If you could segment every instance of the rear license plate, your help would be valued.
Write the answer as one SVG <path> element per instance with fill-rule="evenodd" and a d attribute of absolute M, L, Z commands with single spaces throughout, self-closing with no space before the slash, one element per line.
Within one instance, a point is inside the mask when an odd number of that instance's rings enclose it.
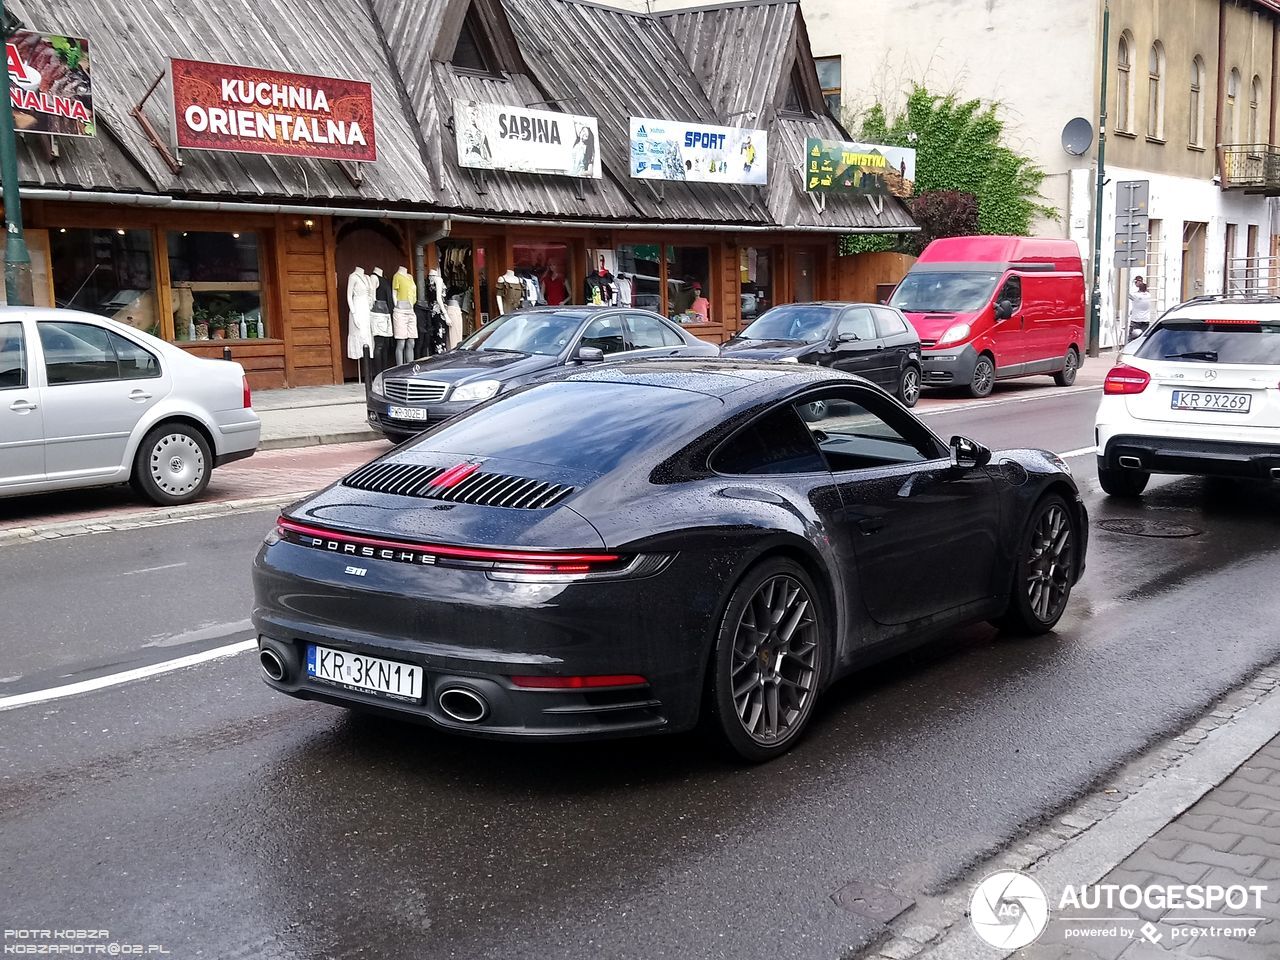
<path fill-rule="evenodd" d="M 417 701 L 422 698 L 423 672 L 422 667 L 314 645 L 307 645 L 307 674 L 310 678 L 395 699 Z"/>
<path fill-rule="evenodd" d="M 1250 412 L 1251 404 L 1251 395 L 1246 393 L 1175 390 L 1174 390 L 1172 394 L 1171 408 L 1177 410 L 1225 412 L 1246 414 Z"/>
<path fill-rule="evenodd" d="M 420 421 L 427 421 L 427 411 L 424 409 L 399 406 L 390 406 L 388 412 L 389 417 L 393 419 Z"/>

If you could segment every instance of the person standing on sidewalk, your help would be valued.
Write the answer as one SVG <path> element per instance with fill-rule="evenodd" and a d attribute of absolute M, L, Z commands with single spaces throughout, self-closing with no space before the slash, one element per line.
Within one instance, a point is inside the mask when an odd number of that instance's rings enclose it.
<path fill-rule="evenodd" d="M 1129 293 L 1128 314 L 1128 331 L 1125 340 L 1129 341 L 1145 333 L 1151 323 L 1151 299 L 1147 284 L 1143 276 L 1136 276 L 1133 281 L 1133 286 Z"/>

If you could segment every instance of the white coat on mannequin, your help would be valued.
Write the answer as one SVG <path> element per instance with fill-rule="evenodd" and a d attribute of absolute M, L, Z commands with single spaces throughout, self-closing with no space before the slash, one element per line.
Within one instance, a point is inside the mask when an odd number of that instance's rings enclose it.
<path fill-rule="evenodd" d="M 463 321 L 461 307 L 458 296 L 451 296 L 445 307 L 446 324 L 448 329 L 447 347 L 452 350 L 461 340 Z"/>
<path fill-rule="evenodd" d="M 347 300 L 349 311 L 349 320 L 347 346 L 347 357 L 353 359 L 360 359 L 366 347 L 372 352 L 374 346 L 370 318 L 371 299 L 368 278 L 362 267 L 356 267 L 348 277 L 347 288 Z"/>

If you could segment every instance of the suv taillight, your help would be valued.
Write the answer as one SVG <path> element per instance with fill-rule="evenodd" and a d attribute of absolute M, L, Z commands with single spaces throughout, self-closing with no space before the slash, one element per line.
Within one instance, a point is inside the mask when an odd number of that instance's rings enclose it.
<path fill-rule="evenodd" d="M 251 389 L 246 375 L 242 378 L 243 388 L 243 394 L 242 396 L 244 409 L 250 409 L 252 405 Z"/>
<path fill-rule="evenodd" d="M 1104 381 L 1104 395 L 1125 395 L 1142 393 L 1150 383 L 1150 375 L 1144 370 L 1124 364 L 1119 364 L 1109 371 Z"/>

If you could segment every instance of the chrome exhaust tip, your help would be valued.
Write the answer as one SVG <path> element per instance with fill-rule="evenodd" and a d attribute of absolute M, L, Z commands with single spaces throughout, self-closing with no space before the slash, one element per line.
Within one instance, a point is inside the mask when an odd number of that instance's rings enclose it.
<path fill-rule="evenodd" d="M 478 723 L 488 715 L 488 705 L 485 699 L 477 693 L 469 689 L 458 687 L 452 687 L 441 692 L 438 698 L 438 706 L 449 718 L 462 723 Z"/>
<path fill-rule="evenodd" d="M 284 679 L 286 671 L 284 662 L 276 652 L 268 647 L 262 647 L 259 653 L 260 665 L 267 678 L 278 683 Z"/>
<path fill-rule="evenodd" d="M 1280 481 L 1280 467 L 1274 467 L 1270 469 L 1270 477 L 1274 480 Z"/>
<path fill-rule="evenodd" d="M 1128 455 L 1118 456 L 1118 463 L 1120 467 L 1131 469 L 1141 469 L 1142 465 L 1140 458 L 1136 456 Z"/>

